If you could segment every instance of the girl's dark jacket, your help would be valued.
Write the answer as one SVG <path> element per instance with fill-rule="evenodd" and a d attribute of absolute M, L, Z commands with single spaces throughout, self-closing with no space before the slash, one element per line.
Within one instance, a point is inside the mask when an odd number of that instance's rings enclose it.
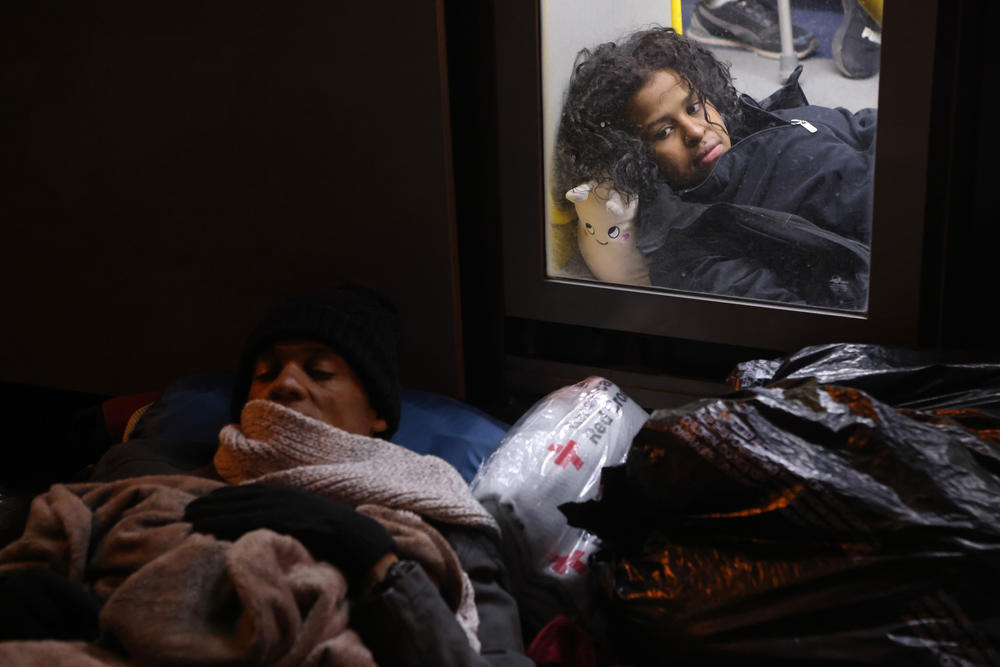
<path fill-rule="evenodd" d="M 809 105 L 798 84 L 799 68 L 784 87 L 761 103 L 742 95 L 743 130 L 706 180 L 696 186 L 675 193 L 666 185 L 660 186 L 654 198 L 640 201 L 638 246 L 649 262 L 652 283 L 661 287 L 838 309 L 863 310 L 866 306 L 876 121 L 873 108 L 858 113 Z"/>

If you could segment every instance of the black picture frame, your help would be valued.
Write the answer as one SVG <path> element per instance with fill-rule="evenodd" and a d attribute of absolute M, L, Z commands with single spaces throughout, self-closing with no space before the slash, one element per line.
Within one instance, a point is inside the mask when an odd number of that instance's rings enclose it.
<path fill-rule="evenodd" d="M 546 272 L 544 177 L 540 0 L 509 0 L 495 4 L 498 148 L 505 314 L 512 317 L 775 350 L 792 350 L 811 344 L 838 341 L 867 342 L 891 345 L 916 345 L 920 334 L 921 280 L 924 251 L 926 197 L 938 0 L 911 0 L 902 11 L 893 11 L 898 2 L 887 1 L 879 90 L 879 130 L 877 135 L 869 303 L 865 313 L 826 310 L 598 282 L 549 277 Z"/>

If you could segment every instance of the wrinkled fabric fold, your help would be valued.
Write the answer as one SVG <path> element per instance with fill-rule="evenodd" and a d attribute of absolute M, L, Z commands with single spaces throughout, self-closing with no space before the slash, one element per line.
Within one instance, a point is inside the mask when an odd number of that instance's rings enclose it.
<path fill-rule="evenodd" d="M 413 512 L 431 520 L 483 529 L 498 537 L 499 529 L 493 517 L 474 499 L 461 475 L 448 463 L 434 456 L 420 455 L 385 440 L 349 433 L 269 401 L 256 400 L 246 403 L 241 418 L 241 425 L 231 424 L 220 431 L 220 446 L 213 461 L 222 478 L 231 484 L 258 483 L 299 487 L 353 506 L 372 504 Z"/>
<path fill-rule="evenodd" d="M 76 642 L 33 641 L 0 643 L 0 664 L 101 664 L 184 665 L 226 663 L 281 665 L 374 665 L 370 652 L 347 626 L 346 582 L 340 572 L 329 563 L 317 562 L 295 539 L 265 530 L 251 531 L 233 543 L 191 532 L 191 525 L 181 519 L 188 502 L 222 485 L 217 481 L 174 475 L 138 478 L 103 484 L 56 485 L 35 500 L 23 537 L 0 551 L 0 574 L 26 567 L 45 567 L 74 581 L 93 582 L 93 589 L 107 599 L 99 618 L 101 638 L 97 646 Z"/>

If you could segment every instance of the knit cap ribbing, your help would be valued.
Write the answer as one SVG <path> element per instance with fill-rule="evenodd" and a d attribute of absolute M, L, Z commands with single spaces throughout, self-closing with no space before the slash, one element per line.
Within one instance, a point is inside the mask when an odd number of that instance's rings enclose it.
<path fill-rule="evenodd" d="M 231 401 L 231 417 L 237 422 L 249 394 L 255 360 L 270 344 L 299 338 L 313 340 L 327 345 L 345 359 L 364 386 L 369 400 L 377 415 L 386 421 L 388 428 L 378 436 L 390 438 L 398 427 L 400 415 L 400 392 L 398 372 L 399 321 L 395 309 L 386 301 L 366 288 L 351 286 L 338 288 L 324 294 L 299 296 L 279 304 L 269 310 L 250 333 L 243 349 Z"/>

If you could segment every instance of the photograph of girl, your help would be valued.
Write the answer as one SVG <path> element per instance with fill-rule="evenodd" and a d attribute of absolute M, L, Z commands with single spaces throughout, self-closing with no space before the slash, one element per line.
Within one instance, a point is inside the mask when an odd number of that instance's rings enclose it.
<path fill-rule="evenodd" d="M 553 272 L 557 275 L 839 310 L 862 311 L 866 309 L 877 110 L 869 108 L 853 111 L 810 104 L 799 83 L 800 65 L 775 92 L 760 100 L 737 91 L 729 65 L 702 44 L 667 27 L 650 25 L 578 52 L 562 102 L 552 149 L 550 184 L 554 220 L 576 221 L 576 248 Z"/>

